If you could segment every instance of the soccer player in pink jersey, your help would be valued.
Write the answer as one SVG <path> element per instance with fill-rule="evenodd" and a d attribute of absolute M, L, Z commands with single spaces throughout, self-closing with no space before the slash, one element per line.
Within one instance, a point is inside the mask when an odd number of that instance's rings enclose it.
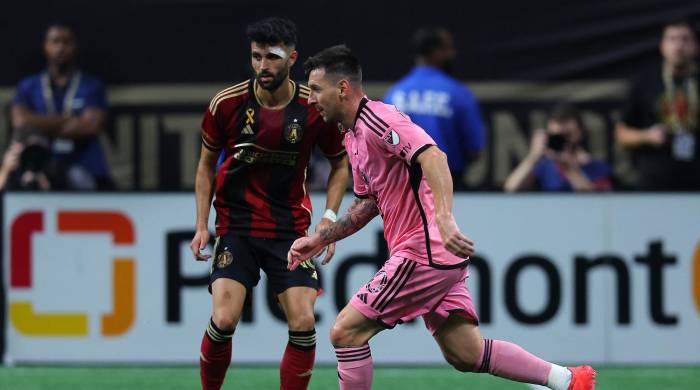
<path fill-rule="evenodd" d="M 326 122 L 339 122 L 346 131 L 345 144 L 351 165 L 356 198 L 342 218 L 311 236 L 297 239 L 288 252 L 289 269 L 293 269 L 327 245 L 355 233 L 377 215 L 382 215 L 391 256 L 373 278 L 359 290 L 338 316 L 329 336 L 337 354 L 340 390 L 370 390 L 372 382 L 372 360 L 368 341 L 382 330 L 421 316 L 450 364 L 461 372 L 484 372 L 517 381 L 543 385 L 556 390 L 589 390 L 595 387 L 595 371 L 589 366 L 567 368 L 545 361 L 507 341 L 483 339 L 479 331 L 477 314 L 465 282 L 468 272 L 469 257 L 474 251 L 474 243 L 461 232 L 452 214 L 452 182 L 445 155 L 424 131 L 393 106 L 364 97 L 361 83 L 362 73 L 359 61 L 345 45 L 339 45 L 324 50 L 306 61 L 305 69 L 309 75 L 310 103 L 315 105 Z"/>

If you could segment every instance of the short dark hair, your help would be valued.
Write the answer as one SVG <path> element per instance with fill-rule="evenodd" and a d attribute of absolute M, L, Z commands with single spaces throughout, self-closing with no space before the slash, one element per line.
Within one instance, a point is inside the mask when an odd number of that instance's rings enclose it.
<path fill-rule="evenodd" d="M 560 122 L 571 120 L 575 120 L 579 125 L 583 130 L 582 124 L 582 120 L 581 115 L 578 109 L 571 103 L 564 102 L 557 104 L 552 108 L 548 119 L 553 121 Z"/>
<path fill-rule="evenodd" d="M 315 69 L 324 69 L 327 74 L 332 74 L 347 77 L 350 81 L 358 82 L 362 82 L 362 71 L 360 61 L 354 54 L 350 48 L 343 44 L 324 49 L 306 60 L 303 67 L 306 74 L 308 74 Z"/>
<path fill-rule="evenodd" d="M 65 21 L 53 21 L 52 23 L 48 24 L 45 30 L 45 35 L 47 35 L 50 30 L 53 29 L 57 29 L 66 30 L 70 32 L 73 36 L 74 40 L 78 41 L 77 40 L 77 34 L 76 29 L 74 25 Z"/>
<path fill-rule="evenodd" d="M 582 134 L 582 138 L 585 144 L 587 142 L 586 129 L 583 120 L 582 116 L 578 108 L 574 105 L 570 103 L 566 102 L 562 102 L 557 104 L 552 108 L 548 119 L 551 121 L 560 122 L 566 122 L 564 121 L 574 120 L 579 128 Z"/>
<path fill-rule="evenodd" d="M 294 22 L 285 18 L 271 17 L 249 24 L 246 29 L 246 35 L 250 41 L 262 44 L 269 45 L 283 44 L 290 47 L 295 47 L 297 43 L 297 28 Z"/>
<path fill-rule="evenodd" d="M 670 19 L 665 22 L 662 27 L 661 31 L 661 35 L 665 34 L 666 30 L 671 27 L 684 27 L 688 28 L 697 40 L 698 32 L 696 28 L 693 24 L 689 19 Z"/>
<path fill-rule="evenodd" d="M 426 57 L 431 55 L 436 50 L 442 47 L 444 43 L 442 33 L 446 31 L 444 28 L 438 27 L 423 27 L 415 32 L 413 36 L 413 47 L 417 56 Z"/>

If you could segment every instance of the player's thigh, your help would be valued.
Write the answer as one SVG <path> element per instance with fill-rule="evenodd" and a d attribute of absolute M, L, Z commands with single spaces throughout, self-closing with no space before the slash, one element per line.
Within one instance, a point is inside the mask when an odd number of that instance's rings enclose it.
<path fill-rule="evenodd" d="M 365 344 L 376 334 L 385 329 L 378 321 L 368 318 L 357 309 L 350 304 L 347 304 L 337 317 L 330 334 L 331 342 L 334 346 L 339 347 L 361 346 Z"/>
<path fill-rule="evenodd" d="M 216 326 L 224 330 L 234 329 L 240 318 L 245 301 L 247 290 L 245 286 L 239 282 L 235 280 L 224 278 L 215 279 L 211 286 L 212 292 L 213 313 L 212 317 Z"/>
<path fill-rule="evenodd" d="M 479 359 L 483 345 L 483 340 L 480 333 L 479 328 L 474 322 L 464 317 L 457 314 L 450 314 L 434 336 L 446 360 L 456 368 L 461 371 L 472 371 L 474 366 Z"/>
<path fill-rule="evenodd" d="M 288 322 L 289 329 L 295 331 L 305 331 L 314 329 L 315 323 L 314 306 L 318 291 L 310 287 L 298 286 L 296 287 L 291 287 L 278 294 L 278 299 L 282 307 Z"/>
<path fill-rule="evenodd" d="M 287 270 L 287 254 L 294 240 L 290 239 L 267 239 L 256 238 L 250 240 L 254 247 L 261 267 L 266 274 L 270 285 L 272 289 L 276 294 L 280 295 L 289 289 L 296 287 L 307 287 L 316 291 L 320 289 L 319 275 L 312 260 L 304 262 L 293 271 Z"/>

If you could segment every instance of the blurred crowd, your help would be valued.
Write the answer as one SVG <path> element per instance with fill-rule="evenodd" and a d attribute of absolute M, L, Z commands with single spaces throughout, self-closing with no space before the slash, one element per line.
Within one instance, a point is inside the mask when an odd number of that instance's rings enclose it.
<path fill-rule="evenodd" d="M 99 78 L 81 71 L 77 61 L 77 38 L 71 26 L 56 24 L 47 29 L 43 45 L 47 68 L 18 82 L 11 108 L 12 137 L 0 166 L 0 190 L 110 190 L 115 188 L 99 137 L 105 129 L 108 110 L 104 85 Z M 647 191 L 700 191 L 700 147 L 699 134 L 700 108 L 697 33 L 689 22 L 681 20 L 664 24 L 659 37 L 660 62 L 630 81 L 630 87 L 614 130 L 616 144 L 630 151 L 638 179 L 632 189 Z M 465 177 L 486 146 L 489 132 L 484 122 L 477 99 L 470 89 L 451 75 L 457 52 L 451 33 L 440 27 L 419 29 L 414 35 L 415 67 L 386 92 L 384 100 L 407 114 L 429 134 L 447 155 L 455 190 L 469 190 Z M 506 192 L 523 191 L 609 191 L 616 190 L 609 162 L 594 158 L 589 151 L 587 130 L 575 105 L 562 100 L 550 108 L 545 127 L 530 129 L 530 150 L 507 178 L 503 187 Z M 325 159 L 320 154 L 311 161 L 308 186 L 313 190 L 324 189 L 329 168 Z"/>

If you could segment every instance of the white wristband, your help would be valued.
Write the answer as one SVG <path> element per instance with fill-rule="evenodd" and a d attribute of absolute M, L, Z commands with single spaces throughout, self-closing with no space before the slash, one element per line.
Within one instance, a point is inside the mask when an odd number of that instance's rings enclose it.
<path fill-rule="evenodd" d="M 337 217 L 336 213 L 332 210 L 330 209 L 326 209 L 322 217 L 323 218 L 325 218 L 331 221 L 332 222 L 336 222 L 337 218 Z"/>

